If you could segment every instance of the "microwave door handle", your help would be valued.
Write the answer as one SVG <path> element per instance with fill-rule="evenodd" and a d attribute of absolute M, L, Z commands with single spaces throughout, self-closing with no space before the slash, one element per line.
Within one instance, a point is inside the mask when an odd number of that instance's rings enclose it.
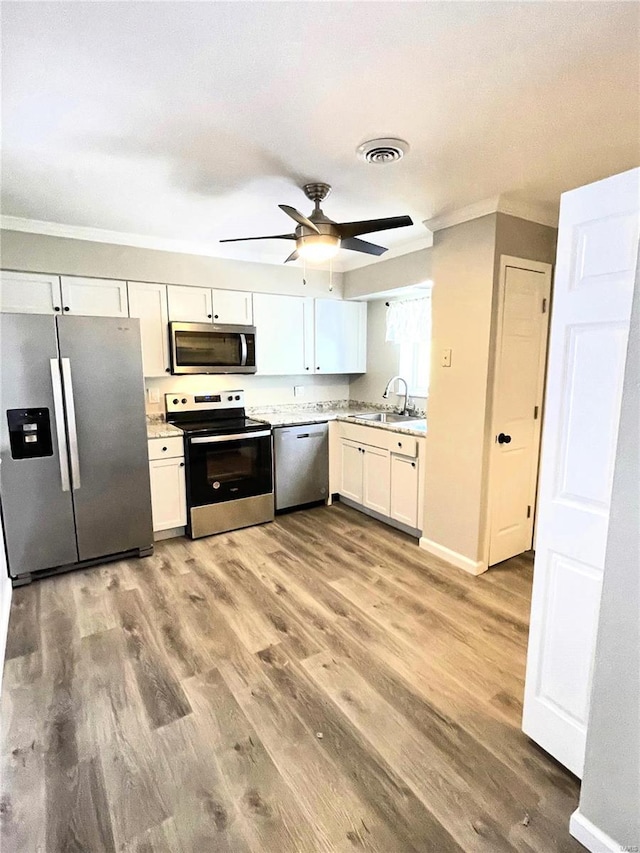
<path fill-rule="evenodd" d="M 247 339 L 245 333 L 240 333 L 241 355 L 241 359 L 240 366 L 245 367 L 247 364 L 248 351 L 247 344 Z"/>
<path fill-rule="evenodd" d="M 50 363 L 53 397 L 53 406 L 54 410 L 61 480 L 61 487 L 63 492 L 70 492 L 69 463 L 65 426 L 63 396 L 59 362 L 57 358 L 51 358 Z"/>
<path fill-rule="evenodd" d="M 64 384 L 65 398 L 65 406 L 67 417 L 67 423 L 69 435 L 69 447 L 71 459 L 71 466 L 72 486 L 74 491 L 79 489 L 81 485 L 77 430 L 75 412 L 75 405 L 73 391 L 70 360 L 69 358 L 62 358 L 62 375 Z"/>

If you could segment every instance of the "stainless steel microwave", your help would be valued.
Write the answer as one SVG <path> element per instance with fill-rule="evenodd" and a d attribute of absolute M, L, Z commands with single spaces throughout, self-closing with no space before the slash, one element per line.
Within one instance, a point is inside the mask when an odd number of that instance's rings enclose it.
<path fill-rule="evenodd" d="M 256 372 L 255 344 L 256 329 L 252 326 L 226 325 L 173 322 L 169 323 L 172 374 L 248 374 Z"/>

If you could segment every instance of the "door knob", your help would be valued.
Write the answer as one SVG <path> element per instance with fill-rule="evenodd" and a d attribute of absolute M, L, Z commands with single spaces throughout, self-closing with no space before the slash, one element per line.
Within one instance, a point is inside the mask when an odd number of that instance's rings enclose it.
<path fill-rule="evenodd" d="M 497 438 L 498 443 L 501 444 L 509 444 L 511 441 L 511 436 L 503 433 L 500 433 Z"/>

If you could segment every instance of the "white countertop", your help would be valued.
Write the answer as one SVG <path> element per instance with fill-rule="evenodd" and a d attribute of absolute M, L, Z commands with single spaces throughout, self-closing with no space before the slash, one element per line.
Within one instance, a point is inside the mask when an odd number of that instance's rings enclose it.
<path fill-rule="evenodd" d="M 174 437 L 183 437 L 185 432 L 169 423 L 164 422 L 148 423 L 147 424 L 147 435 L 148 439 L 152 439 Z"/>
<path fill-rule="evenodd" d="M 426 434 L 426 420 L 422 419 L 419 423 L 408 424 L 396 423 L 391 424 L 361 420 L 353 416 L 359 412 L 343 409 L 321 411 L 289 410 L 283 412 L 271 411 L 252 411 L 249 416 L 253 419 L 275 427 L 300 425 L 308 423 L 321 423 L 336 420 L 394 432 L 419 436 Z M 379 410 L 373 408 L 358 410 L 360 412 L 375 412 Z"/>

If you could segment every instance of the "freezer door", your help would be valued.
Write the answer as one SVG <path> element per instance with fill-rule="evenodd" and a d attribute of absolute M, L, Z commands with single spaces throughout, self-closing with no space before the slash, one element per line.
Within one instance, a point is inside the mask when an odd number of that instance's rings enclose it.
<path fill-rule="evenodd" d="M 12 577 L 52 567 L 74 563 L 78 561 L 66 444 L 61 381 L 54 316 L 32 314 L 0 314 L 0 497 L 8 557 L 9 571 Z"/>
<path fill-rule="evenodd" d="M 125 318 L 96 318 L 80 316 L 56 317 L 67 413 L 73 502 L 75 511 L 79 557 L 84 560 L 151 546 L 153 541 L 141 346 L 138 320 Z"/>

